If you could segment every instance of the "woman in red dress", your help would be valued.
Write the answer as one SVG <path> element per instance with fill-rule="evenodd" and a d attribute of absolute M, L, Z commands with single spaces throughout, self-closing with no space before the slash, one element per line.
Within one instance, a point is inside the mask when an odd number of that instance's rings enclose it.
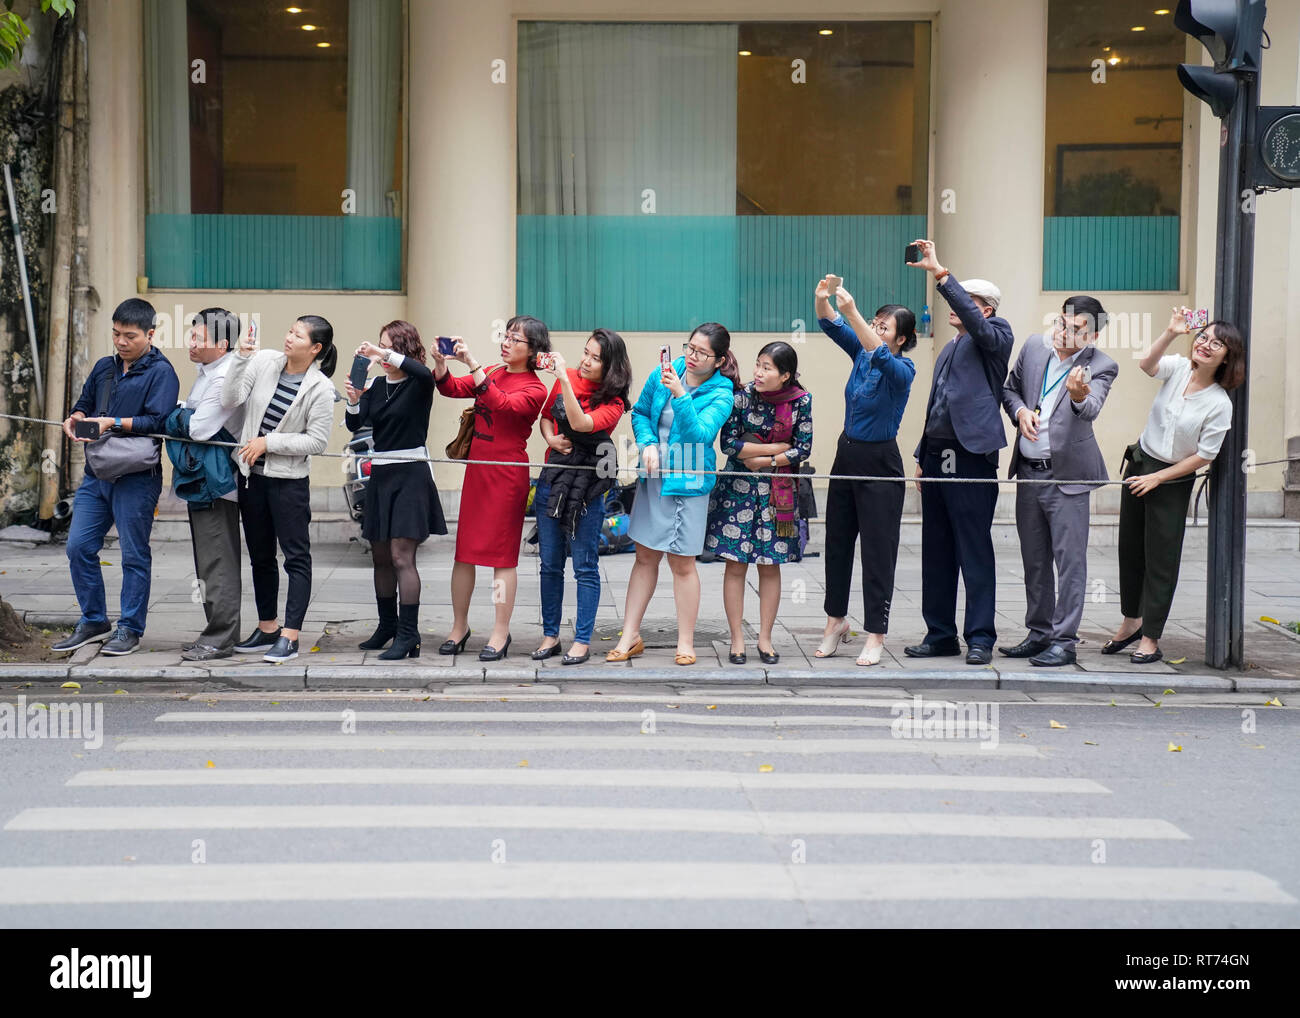
<path fill-rule="evenodd" d="M 440 647 L 440 654 L 453 654 L 463 651 L 470 632 L 467 613 L 475 585 L 476 566 L 493 566 L 494 628 L 478 659 L 491 662 L 505 657 L 510 643 L 509 626 L 517 590 L 517 565 L 529 485 L 529 472 L 526 466 L 495 467 L 470 463 L 466 468 L 462 488 L 452 580 L 453 624 L 450 636 Z M 486 373 L 458 336 L 453 357 L 471 369 L 468 376 L 452 377 L 444 357 L 432 350 L 437 388 L 446 397 L 475 399 L 476 420 L 468 459 L 523 463 L 527 460 L 526 443 L 549 391 L 534 372 L 536 354 L 550 350 L 549 330 L 543 322 L 530 316 L 516 316 L 508 321 L 500 355 L 503 364 Z"/>

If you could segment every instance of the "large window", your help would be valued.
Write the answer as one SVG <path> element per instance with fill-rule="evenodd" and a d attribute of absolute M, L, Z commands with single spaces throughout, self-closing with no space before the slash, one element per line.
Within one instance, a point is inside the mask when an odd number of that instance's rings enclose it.
<path fill-rule="evenodd" d="M 519 24 L 517 305 L 560 330 L 684 331 L 705 320 L 719 320 L 735 331 L 786 332 L 811 319 L 811 286 L 825 272 L 838 272 L 863 307 L 895 300 L 919 308 L 924 299 L 924 276 L 903 266 L 904 245 L 926 231 L 930 31 L 928 23 L 597 24 L 544 22 Z"/>
<path fill-rule="evenodd" d="M 395 290 L 401 288 L 401 98 L 403 25 L 401 0 L 311 0 L 300 7 L 270 0 L 145 0 L 147 196 L 145 269 L 153 287 L 219 289 L 330 289 Z"/>
<path fill-rule="evenodd" d="M 1185 50 L 1184 36 L 1172 26 L 1171 6 L 1136 5 L 1126 0 L 1049 0 L 1047 75 L 1043 289 L 1048 290 L 1176 290 L 1179 286 L 1179 218 L 1182 180 L 1183 92 L 1175 72 Z"/>

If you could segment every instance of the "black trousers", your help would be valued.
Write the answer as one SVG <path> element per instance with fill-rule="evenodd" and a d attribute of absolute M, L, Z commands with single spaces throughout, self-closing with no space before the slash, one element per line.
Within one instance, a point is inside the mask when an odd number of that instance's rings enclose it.
<path fill-rule="evenodd" d="M 877 634 L 887 634 L 893 592 L 905 485 L 894 482 L 859 482 L 832 480 L 829 484 L 826 507 L 825 584 L 824 612 L 831 618 L 846 617 L 848 610 L 855 540 L 861 545 L 864 631 Z M 860 442 L 841 434 L 830 473 L 869 476 L 904 476 L 902 462 L 896 441 Z"/>
<path fill-rule="evenodd" d="M 1156 641 L 1161 638 L 1172 604 L 1177 585 L 1189 503 L 1194 487 L 1194 477 L 1190 476 L 1162 484 L 1142 497 L 1135 496 L 1126 485 L 1121 490 L 1118 547 L 1121 611 L 1126 618 L 1142 618 L 1142 635 Z M 1146 454 L 1136 442 L 1127 452 L 1129 465 L 1123 477 L 1152 473 L 1171 465 Z"/>
<path fill-rule="evenodd" d="M 922 613 L 927 625 L 927 644 L 950 644 L 956 640 L 956 596 L 959 571 L 966 591 L 964 634 L 967 645 L 991 648 L 996 640 L 995 617 L 996 581 L 991 527 L 998 493 L 997 484 L 922 483 Z M 996 478 L 996 464 L 987 457 L 969 452 L 956 443 L 927 440 L 922 466 L 922 477 Z"/>
<path fill-rule="evenodd" d="M 276 556 L 276 542 L 284 556 L 284 568 L 289 580 L 283 627 L 290 629 L 301 629 L 310 597 L 312 577 L 309 531 L 310 515 L 310 478 L 275 478 L 253 473 L 246 480 L 241 475 L 239 487 L 239 503 L 252 572 L 255 600 L 260 622 L 277 618 L 279 572 Z"/>
<path fill-rule="evenodd" d="M 239 532 L 239 508 L 237 503 L 224 499 L 217 499 L 206 508 L 196 509 L 191 503 L 188 507 L 196 574 L 202 583 L 201 592 L 207 625 L 198 638 L 197 643 L 224 649 L 230 649 L 238 639 L 241 608 L 242 565 Z"/>

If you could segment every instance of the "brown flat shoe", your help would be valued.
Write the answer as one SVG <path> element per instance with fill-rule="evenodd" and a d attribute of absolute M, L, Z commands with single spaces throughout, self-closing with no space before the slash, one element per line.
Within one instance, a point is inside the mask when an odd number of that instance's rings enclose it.
<path fill-rule="evenodd" d="M 675 654 L 675 664 L 684 666 L 696 664 L 696 659 L 695 655 L 691 655 L 680 653 Z"/>
<path fill-rule="evenodd" d="M 644 652 L 645 646 L 642 639 L 639 635 L 633 646 L 624 652 L 614 649 L 607 653 L 606 662 L 621 662 L 640 655 Z"/>

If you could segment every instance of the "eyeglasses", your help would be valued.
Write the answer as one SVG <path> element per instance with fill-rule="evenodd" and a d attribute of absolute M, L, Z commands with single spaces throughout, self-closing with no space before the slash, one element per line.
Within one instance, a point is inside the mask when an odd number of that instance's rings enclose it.
<path fill-rule="evenodd" d="M 1194 345 L 1199 345 L 1204 346 L 1212 352 L 1216 352 L 1225 348 L 1226 344 L 1221 340 L 1215 337 L 1208 337 L 1205 331 L 1198 333 L 1194 340 Z"/>
<path fill-rule="evenodd" d="M 1065 334 L 1075 337 L 1087 335 L 1088 331 L 1088 325 L 1075 325 L 1067 323 L 1064 317 L 1058 315 L 1055 322 L 1056 328 L 1061 330 Z"/>
<path fill-rule="evenodd" d="M 513 344 L 528 343 L 527 337 L 522 333 L 511 332 L 506 334 L 506 339 Z"/>
<path fill-rule="evenodd" d="M 683 345 L 683 354 L 689 358 L 699 359 L 712 358 L 714 355 L 711 349 L 703 349 L 692 345 L 688 342 Z"/>

